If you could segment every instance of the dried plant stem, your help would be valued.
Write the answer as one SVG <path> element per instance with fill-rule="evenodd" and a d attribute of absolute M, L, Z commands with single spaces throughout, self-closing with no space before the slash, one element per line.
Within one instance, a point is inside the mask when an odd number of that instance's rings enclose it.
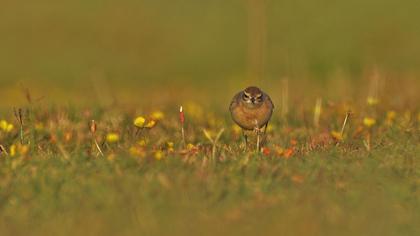
<path fill-rule="evenodd" d="M 257 139 L 256 150 L 257 154 L 260 150 L 260 129 L 258 125 L 258 121 L 256 120 L 254 121 L 255 125 L 255 131 L 257 135 Z"/>
<path fill-rule="evenodd" d="M 7 151 L 2 144 L 1 146 L 0 144 L 0 156 L 3 152 L 7 157 L 9 155 Z"/>
<path fill-rule="evenodd" d="M 260 133 L 261 132 L 257 131 L 257 146 L 256 148 L 257 154 L 260 150 Z"/>
<path fill-rule="evenodd" d="M 363 143 L 367 151 L 370 152 L 371 150 L 371 135 L 370 131 L 369 131 L 366 136 L 366 139 L 362 141 L 364 142 Z"/>
<path fill-rule="evenodd" d="M 19 124 L 20 128 L 20 142 L 23 146 L 24 144 L 24 139 L 23 122 L 23 117 L 22 110 L 20 107 L 18 110 L 14 109 L 14 113 L 15 117 L 17 120 Z"/>
<path fill-rule="evenodd" d="M 91 120 L 89 127 L 89 129 L 91 133 L 93 141 L 99 153 L 98 152 L 98 156 L 100 154 L 103 158 L 104 156 L 104 155 L 100 147 L 100 146 L 97 141 L 96 134 L 97 129 L 97 125 L 95 121 L 96 120 Z"/>
<path fill-rule="evenodd" d="M 314 110 L 314 125 L 317 130 L 319 128 L 319 124 L 322 106 L 322 98 L 317 98 Z"/>
<path fill-rule="evenodd" d="M 212 150 L 212 157 L 214 161 L 216 154 L 216 152 L 217 144 L 224 131 L 224 129 L 221 129 L 214 140 Z"/>
<path fill-rule="evenodd" d="M 23 146 L 24 143 L 24 138 L 23 127 L 21 124 L 20 129 L 20 141 Z"/>
<path fill-rule="evenodd" d="M 181 130 L 182 144 L 184 149 L 186 148 L 185 133 L 184 125 L 185 121 L 185 117 L 184 113 L 183 108 L 184 107 L 180 106 L 179 115 L 179 117 L 181 125 Z"/>
<path fill-rule="evenodd" d="M 215 160 L 216 152 L 216 145 L 214 142 L 212 145 L 212 160 Z"/>
<path fill-rule="evenodd" d="M 209 132 L 207 130 L 203 129 L 203 132 L 205 136 L 210 142 L 212 145 L 212 160 L 215 160 L 216 155 L 217 147 L 218 142 L 224 131 L 223 127 L 218 133 L 214 139 Z"/>
<path fill-rule="evenodd" d="M 100 155 L 103 157 L 104 155 L 96 139 L 96 137 L 93 138 L 94 142 L 94 143 Z"/>
<path fill-rule="evenodd" d="M 182 143 L 184 148 L 186 147 L 185 134 L 184 125 L 182 125 L 181 130 L 182 139 Z"/>
<path fill-rule="evenodd" d="M 350 118 L 351 112 L 352 111 L 348 111 L 346 114 L 346 116 L 343 123 L 341 131 L 341 137 L 343 137 L 346 126 L 349 118 Z"/>
<path fill-rule="evenodd" d="M 67 151 L 66 151 L 61 143 L 57 143 L 57 147 L 60 152 L 63 156 L 65 160 L 69 160 L 69 155 Z"/>

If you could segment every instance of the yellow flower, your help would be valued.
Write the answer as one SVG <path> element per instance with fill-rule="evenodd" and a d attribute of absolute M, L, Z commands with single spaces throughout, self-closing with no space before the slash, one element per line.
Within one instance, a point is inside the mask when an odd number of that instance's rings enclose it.
<path fill-rule="evenodd" d="M 106 137 L 106 141 L 109 143 L 113 143 L 118 142 L 120 138 L 118 134 L 116 133 L 108 133 Z"/>
<path fill-rule="evenodd" d="M 274 149 L 276 154 L 280 156 L 283 155 L 284 151 L 285 151 L 284 148 L 283 148 L 279 146 L 275 146 L 275 148 Z"/>
<path fill-rule="evenodd" d="M 146 119 L 144 117 L 141 116 L 137 117 L 134 121 L 134 125 L 139 128 L 143 128 L 146 121 Z"/>
<path fill-rule="evenodd" d="M 29 146 L 27 145 L 19 145 L 18 148 L 19 154 L 23 155 L 27 154 L 29 150 Z"/>
<path fill-rule="evenodd" d="M 14 125 L 10 123 L 9 123 L 5 120 L 1 120 L 0 123 L 0 129 L 4 131 L 5 132 L 9 133 L 10 132 L 14 129 Z"/>
<path fill-rule="evenodd" d="M 335 131 L 333 131 L 332 130 L 331 135 L 334 139 L 338 141 L 342 141 L 343 140 L 343 136 L 342 136 L 341 132 Z"/>
<path fill-rule="evenodd" d="M 147 145 L 147 140 L 143 139 L 142 139 L 137 142 L 139 146 L 143 147 Z"/>
<path fill-rule="evenodd" d="M 141 148 L 140 148 L 133 146 L 131 148 L 130 146 L 129 153 L 133 156 L 135 156 L 144 158 L 146 155 L 145 156 L 145 151 Z"/>
<path fill-rule="evenodd" d="M 15 146 L 14 144 L 10 146 L 10 152 L 9 150 L 10 156 L 15 156 L 16 154 L 16 144 Z"/>
<path fill-rule="evenodd" d="M 130 146 L 129 153 L 132 155 L 137 155 L 138 149 L 137 147 L 132 146 L 131 148 Z"/>
<path fill-rule="evenodd" d="M 376 124 L 376 120 L 373 118 L 369 117 L 365 117 L 363 120 L 363 124 L 367 127 L 369 128 L 375 125 Z"/>
<path fill-rule="evenodd" d="M 24 145 L 18 144 L 17 145 L 13 144 L 12 146 L 11 144 L 9 151 L 9 155 L 13 157 L 13 156 L 20 155 L 24 156 L 25 155 L 29 152 L 29 147 L 28 145 Z"/>
<path fill-rule="evenodd" d="M 152 128 L 156 125 L 156 121 L 155 120 L 151 120 L 147 122 L 146 125 L 143 126 L 146 128 Z"/>
<path fill-rule="evenodd" d="M 167 142 L 168 152 L 174 152 L 174 143 L 172 142 Z"/>
<path fill-rule="evenodd" d="M 160 160 L 164 157 L 164 153 L 161 151 L 159 150 L 154 153 L 154 157 L 156 160 Z"/>
<path fill-rule="evenodd" d="M 164 113 L 160 111 L 155 111 L 151 114 L 151 118 L 154 120 L 162 120 L 164 117 Z"/>
<path fill-rule="evenodd" d="M 392 125 L 392 124 L 394 121 L 396 117 L 396 112 L 394 111 L 388 111 L 386 115 L 386 124 L 388 125 Z"/>
<path fill-rule="evenodd" d="M 3 120 L 1 120 L 0 123 L 0 129 L 5 130 L 6 129 L 8 124 L 7 121 Z"/>
<path fill-rule="evenodd" d="M 5 130 L 5 132 L 9 133 L 10 132 L 14 129 L 14 125 L 12 124 L 8 124 Z"/>
<path fill-rule="evenodd" d="M 377 98 L 370 96 L 367 98 L 367 104 L 371 106 L 374 106 L 378 104 L 379 102 L 379 100 Z"/>
<path fill-rule="evenodd" d="M 394 111 L 388 111 L 386 115 L 387 120 L 394 120 L 396 117 L 397 113 Z"/>
<path fill-rule="evenodd" d="M 186 148 L 188 149 L 186 150 L 193 150 L 195 147 L 196 146 L 190 143 L 188 143 Z"/>

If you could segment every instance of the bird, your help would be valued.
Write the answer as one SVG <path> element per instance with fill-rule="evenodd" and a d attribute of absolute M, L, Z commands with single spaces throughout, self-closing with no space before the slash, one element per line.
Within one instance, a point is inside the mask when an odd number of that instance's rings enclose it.
<path fill-rule="evenodd" d="M 242 128 L 245 141 L 245 149 L 248 143 L 248 138 L 245 131 L 255 131 L 258 135 L 263 128 L 265 130 L 263 132 L 265 135 L 267 127 L 272 115 L 274 109 L 274 105 L 269 95 L 264 92 L 259 88 L 255 86 L 250 86 L 239 92 L 234 96 L 230 104 L 229 109 L 233 120 L 236 124 Z M 257 143 L 257 147 L 260 145 Z"/>

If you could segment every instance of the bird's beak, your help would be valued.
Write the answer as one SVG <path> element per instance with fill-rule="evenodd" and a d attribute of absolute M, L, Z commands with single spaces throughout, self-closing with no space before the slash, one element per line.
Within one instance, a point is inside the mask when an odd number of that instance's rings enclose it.
<path fill-rule="evenodd" d="M 255 98 L 251 98 L 251 102 L 254 103 L 255 103 Z"/>

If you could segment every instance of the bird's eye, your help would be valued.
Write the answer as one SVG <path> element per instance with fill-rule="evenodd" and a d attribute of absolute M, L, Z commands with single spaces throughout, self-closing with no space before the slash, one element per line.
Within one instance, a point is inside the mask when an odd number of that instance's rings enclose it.
<path fill-rule="evenodd" d="M 250 96 L 244 93 L 243 96 L 244 101 L 245 100 L 249 100 L 250 98 Z"/>

